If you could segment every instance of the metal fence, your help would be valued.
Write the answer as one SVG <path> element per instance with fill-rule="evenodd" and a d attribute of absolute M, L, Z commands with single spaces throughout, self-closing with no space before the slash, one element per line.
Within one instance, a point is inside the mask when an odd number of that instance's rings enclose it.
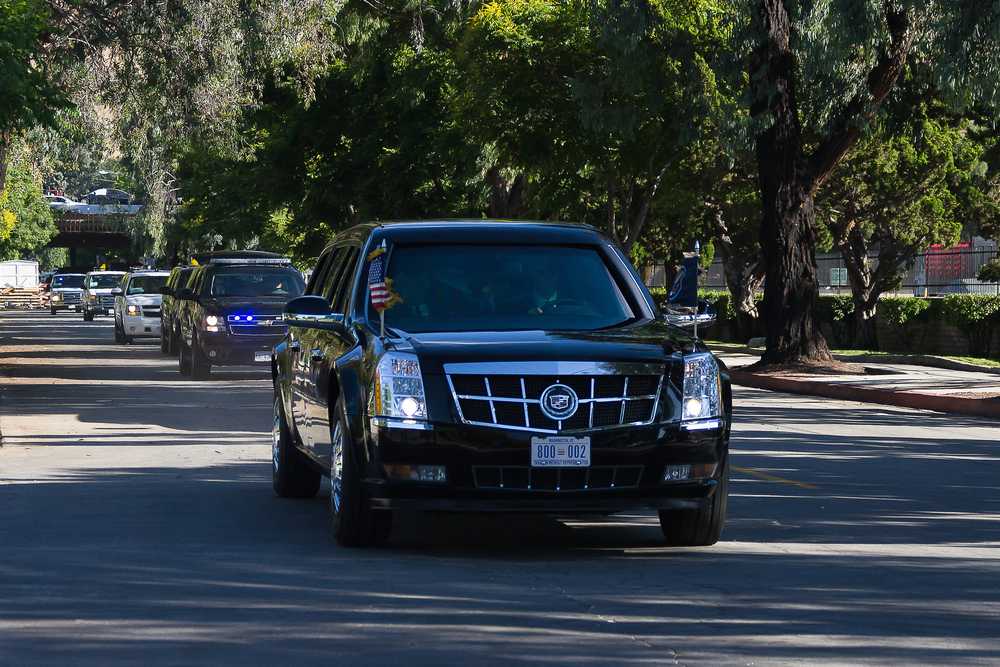
<path fill-rule="evenodd" d="M 899 295 L 930 296 L 960 293 L 1000 294 L 1000 284 L 980 282 L 977 278 L 980 267 L 998 256 L 997 242 L 975 239 L 970 242 L 963 242 L 951 248 L 933 246 L 920 253 L 906 269 L 901 287 L 894 293 Z M 822 291 L 830 293 L 850 293 L 850 278 L 839 253 L 817 253 L 818 277 Z M 699 281 L 702 288 L 724 290 L 727 285 L 721 261 L 716 261 L 705 272 Z M 665 287 L 666 271 L 663 264 L 646 266 L 642 273 L 648 287 Z M 877 253 L 872 253 L 870 257 L 873 267 L 877 266 Z"/>

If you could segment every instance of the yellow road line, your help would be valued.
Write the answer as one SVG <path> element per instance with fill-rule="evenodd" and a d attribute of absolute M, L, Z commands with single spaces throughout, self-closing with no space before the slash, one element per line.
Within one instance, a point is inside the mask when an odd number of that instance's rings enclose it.
<path fill-rule="evenodd" d="M 793 481 L 761 472 L 751 470 L 735 466 L 731 466 L 731 469 L 744 473 L 772 481 L 792 484 L 807 489 L 818 490 L 821 488 L 807 483 Z"/>

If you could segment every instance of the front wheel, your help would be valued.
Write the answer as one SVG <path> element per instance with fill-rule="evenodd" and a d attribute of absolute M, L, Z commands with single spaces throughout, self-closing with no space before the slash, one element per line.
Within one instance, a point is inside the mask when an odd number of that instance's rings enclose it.
<path fill-rule="evenodd" d="M 391 529 L 392 511 L 372 509 L 371 498 L 361 485 L 353 453 L 353 443 L 342 398 L 339 398 L 333 411 L 331 422 L 332 440 L 331 473 L 331 529 L 336 540 L 342 547 L 377 547 L 384 543 L 388 537 Z"/>
<path fill-rule="evenodd" d="M 209 379 L 211 372 L 211 364 L 204 356 L 200 348 L 197 337 L 192 340 L 192 346 L 190 351 L 191 367 L 191 374 L 193 379 L 201 381 Z"/>
<path fill-rule="evenodd" d="M 318 493 L 322 479 L 322 475 L 302 460 L 302 456 L 294 447 L 279 394 L 277 394 L 274 405 L 272 433 L 272 483 L 274 491 L 282 498 L 313 498 Z"/>
<path fill-rule="evenodd" d="M 169 333 L 161 321 L 161 325 L 160 330 L 161 334 L 160 339 L 160 349 L 162 353 L 167 355 L 171 354 Z"/>
<path fill-rule="evenodd" d="M 86 322 L 92 322 L 94 318 L 94 314 L 90 311 L 84 310 L 83 313 L 83 320 Z"/>
<path fill-rule="evenodd" d="M 58 311 L 58 309 L 54 307 L 51 307 L 50 310 L 50 314 L 52 315 L 56 315 Z"/>
<path fill-rule="evenodd" d="M 712 498 L 712 504 L 708 508 L 693 510 L 659 510 L 659 518 L 662 530 L 669 544 L 676 546 L 709 546 L 714 544 L 720 539 L 726 517 L 728 498 L 728 488 L 730 469 L 728 455 L 726 455 L 721 476 Z"/>

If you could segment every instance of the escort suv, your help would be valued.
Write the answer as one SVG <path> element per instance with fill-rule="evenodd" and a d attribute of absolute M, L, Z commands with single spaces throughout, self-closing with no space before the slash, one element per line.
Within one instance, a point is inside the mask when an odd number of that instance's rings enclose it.
<path fill-rule="evenodd" d="M 71 308 L 79 311 L 82 306 L 82 295 L 86 275 L 74 273 L 55 274 L 51 282 L 49 299 L 50 313 L 55 316 L 58 311 Z"/>
<path fill-rule="evenodd" d="M 315 497 L 323 475 L 331 477 L 331 531 L 342 546 L 376 546 L 388 538 L 394 511 L 592 513 L 655 510 L 670 545 L 712 545 L 719 539 L 726 517 L 732 401 L 728 370 L 700 343 L 666 321 L 633 268 L 608 236 L 585 225 L 480 220 L 359 225 L 335 237 L 321 254 L 304 295 L 284 306 L 287 333 L 274 350 L 273 378 L 272 482 L 278 496 Z"/>
<path fill-rule="evenodd" d="M 82 295 L 82 309 L 84 321 L 92 321 L 97 314 L 106 315 L 113 312 L 115 299 L 112 290 L 120 285 L 126 272 L 121 271 L 93 271 L 87 274 Z"/>
<path fill-rule="evenodd" d="M 175 290 L 174 296 L 178 303 L 176 314 L 178 360 L 180 373 L 200 380 L 209 379 L 212 366 L 257 365 L 266 368 L 270 365 L 273 347 L 284 335 L 286 328 L 282 315 L 283 308 L 287 301 L 303 293 L 305 285 L 300 273 L 292 266 L 290 260 L 272 252 L 225 252 L 193 256 L 194 268 L 185 287 Z"/>
<path fill-rule="evenodd" d="M 135 337 L 150 337 L 155 338 L 161 336 L 160 319 L 160 305 L 163 297 L 159 290 L 166 282 L 170 274 L 164 271 L 133 271 L 126 274 L 119 287 L 114 288 L 111 292 L 114 297 L 115 339 L 117 343 L 130 344 Z"/>

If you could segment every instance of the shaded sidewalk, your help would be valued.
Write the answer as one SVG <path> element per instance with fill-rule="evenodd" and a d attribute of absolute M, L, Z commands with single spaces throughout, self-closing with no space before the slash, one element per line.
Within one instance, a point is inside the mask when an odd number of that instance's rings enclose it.
<path fill-rule="evenodd" d="M 841 360 L 868 368 L 873 372 L 865 375 L 834 375 L 785 377 L 756 374 L 738 370 L 757 361 L 759 355 L 739 346 L 709 345 L 710 349 L 730 367 L 732 383 L 737 385 L 790 393 L 827 397 L 836 399 L 881 404 L 1000 419 L 1000 370 L 931 357 L 839 356 Z"/>

